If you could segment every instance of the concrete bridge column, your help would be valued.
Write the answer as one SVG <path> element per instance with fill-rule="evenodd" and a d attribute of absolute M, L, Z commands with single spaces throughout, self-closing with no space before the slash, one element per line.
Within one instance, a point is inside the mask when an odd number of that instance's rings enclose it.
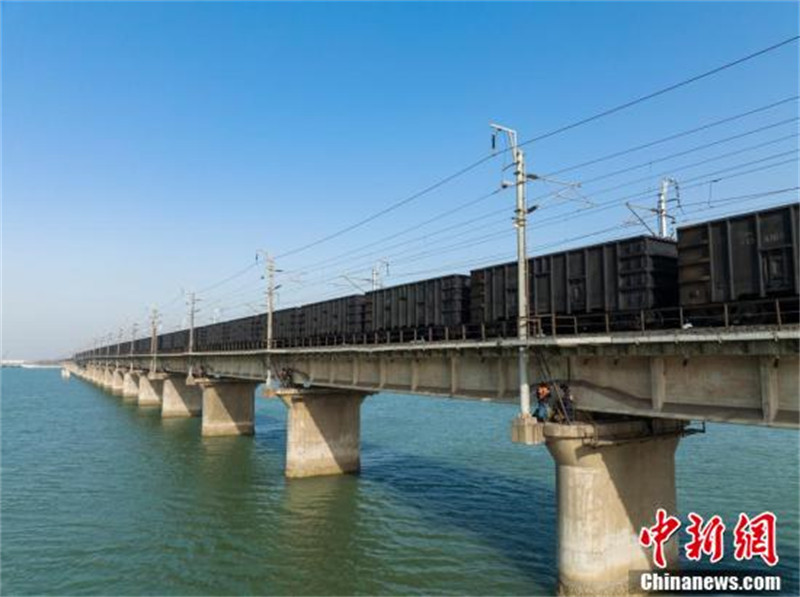
<path fill-rule="evenodd" d="M 286 463 L 286 477 L 297 478 L 360 472 L 360 407 L 367 393 L 323 389 L 305 389 L 301 390 L 285 390 L 278 393 L 288 409 Z"/>
<path fill-rule="evenodd" d="M 204 436 L 254 435 L 255 389 L 259 382 L 242 380 L 201 378 L 196 380 L 196 385 L 202 388 L 202 419 L 201 432 Z"/>
<path fill-rule="evenodd" d="M 164 380 L 162 395 L 162 418 L 179 417 L 187 417 L 200 416 L 202 412 L 203 398 L 202 388 L 197 385 L 187 385 L 185 376 L 179 376 L 171 375 Z"/>
<path fill-rule="evenodd" d="M 546 444 L 556 463 L 558 514 L 558 559 L 559 573 L 558 594 L 563 595 L 623 595 L 631 593 L 629 571 L 644 571 L 653 569 L 651 552 L 640 546 L 638 538 L 641 528 L 654 525 L 657 508 L 664 508 L 668 514 L 676 515 L 675 463 L 674 456 L 684 425 L 682 421 L 659 419 L 639 419 L 623 421 L 568 425 L 548 423 L 544 429 Z M 674 569 L 678 561 L 678 542 L 675 534 L 666 545 L 667 566 Z"/>
<path fill-rule="evenodd" d="M 103 371 L 103 379 L 102 386 L 106 391 L 111 391 L 113 387 L 113 373 L 110 367 L 105 367 Z"/>
<path fill-rule="evenodd" d="M 160 373 L 152 373 L 148 374 L 142 373 L 139 377 L 138 396 L 137 402 L 140 407 L 159 406 L 161 403 L 162 390 L 163 384 L 166 374 Z"/>
<path fill-rule="evenodd" d="M 112 385 L 111 390 L 113 394 L 121 396 L 123 395 L 124 381 L 124 374 L 123 370 L 119 368 L 115 368 L 112 372 Z"/>
<path fill-rule="evenodd" d="M 122 393 L 124 401 L 138 401 L 139 389 L 139 380 L 141 373 L 134 371 L 126 371 L 123 376 L 123 388 Z"/>

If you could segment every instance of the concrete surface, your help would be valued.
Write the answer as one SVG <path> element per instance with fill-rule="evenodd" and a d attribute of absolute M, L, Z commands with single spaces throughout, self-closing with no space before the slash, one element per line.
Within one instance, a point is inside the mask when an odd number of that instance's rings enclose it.
<path fill-rule="evenodd" d="M 196 385 L 187 385 L 185 376 L 181 374 L 179 375 L 171 375 L 164 380 L 162 395 L 162 417 L 166 418 L 177 417 L 189 417 L 200 416 L 202 412 L 203 397 L 202 388 Z"/>
<path fill-rule="evenodd" d="M 625 422 L 565 425 L 549 423 L 545 425 L 546 446 L 556 462 L 558 516 L 558 591 L 560 595 L 575 596 L 628 595 L 630 586 L 629 571 L 645 571 L 653 568 L 651 551 L 640 546 L 638 538 L 642 527 L 654 525 L 657 508 L 664 508 L 668 514 L 676 515 L 675 463 L 674 458 L 683 424 L 677 421 L 663 420 L 639 420 Z M 674 568 L 678 561 L 677 533 L 666 545 L 667 568 Z"/>
<path fill-rule="evenodd" d="M 161 400 L 162 388 L 164 380 L 161 376 L 149 374 L 141 374 L 139 382 L 138 405 L 142 407 L 153 407 L 161 405 Z"/>
<path fill-rule="evenodd" d="M 202 421 L 201 432 L 203 436 L 250 435 L 254 434 L 255 389 L 259 382 L 252 381 L 222 380 L 206 379 L 197 379 L 196 384 L 202 388 Z"/>
<path fill-rule="evenodd" d="M 288 409 L 287 421 L 286 476 L 292 478 L 354 473 L 360 471 L 360 405 L 367 394 L 332 390 L 301 390 L 278 393 Z"/>

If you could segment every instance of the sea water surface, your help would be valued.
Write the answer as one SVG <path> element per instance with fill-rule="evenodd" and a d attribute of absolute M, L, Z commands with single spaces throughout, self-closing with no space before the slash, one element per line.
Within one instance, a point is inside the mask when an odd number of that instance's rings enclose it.
<path fill-rule="evenodd" d="M 157 410 L 138 409 L 77 378 L 63 382 L 57 370 L 1 370 L 0 591 L 4 595 L 553 595 L 556 582 L 556 520 L 553 464 L 545 448 L 513 445 L 508 436 L 514 405 L 384 394 L 367 399 L 362 408 L 362 475 L 287 481 L 284 477 L 285 409 L 280 401 L 257 399 L 256 437 L 201 438 L 199 419 L 161 420 Z M 708 516 L 719 513 L 731 530 L 740 511 L 752 514 L 771 509 L 778 517 L 778 573 L 783 577 L 783 595 L 798 595 L 798 432 L 709 424 L 706 433 L 682 439 L 677 455 L 678 504 L 682 521 L 690 510 Z M 742 568 L 727 550 L 724 566 Z"/>

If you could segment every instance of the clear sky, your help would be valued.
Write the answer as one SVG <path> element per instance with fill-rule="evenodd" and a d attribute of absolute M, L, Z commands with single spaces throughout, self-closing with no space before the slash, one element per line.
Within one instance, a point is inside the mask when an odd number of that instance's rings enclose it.
<path fill-rule="evenodd" d="M 142 330 L 152 303 L 164 309 L 163 330 L 178 327 L 186 317 L 180 289 L 201 291 L 200 323 L 263 310 L 263 287 L 255 251 L 263 248 L 279 256 L 346 227 L 489 154 L 490 119 L 517 128 L 525 140 L 696 75 L 798 34 L 798 2 L 546 3 L 308 3 L 2 2 L 2 350 L 4 358 L 54 357 L 90 346 L 92 339 L 136 322 Z M 542 182 L 529 185 L 529 196 L 543 206 L 533 219 L 528 241 L 533 254 L 645 231 L 629 224 L 625 200 L 652 206 L 661 176 L 673 175 L 683 186 L 681 223 L 797 200 L 797 192 L 761 194 L 797 186 L 798 43 L 794 43 L 597 121 L 525 146 L 530 171 L 546 174 L 760 108 L 764 110 L 611 159 L 554 175 L 561 182 L 582 184 L 579 190 Z M 474 201 L 499 187 L 504 157 L 499 156 L 436 190 L 329 242 L 277 259 L 282 272 L 279 307 L 350 293 L 367 278 L 378 259 L 390 262 L 386 285 L 512 259 L 515 251 L 512 190 Z"/>

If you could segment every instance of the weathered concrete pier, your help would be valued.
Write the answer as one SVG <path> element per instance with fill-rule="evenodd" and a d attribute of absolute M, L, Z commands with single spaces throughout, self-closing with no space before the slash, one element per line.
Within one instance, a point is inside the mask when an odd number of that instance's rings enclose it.
<path fill-rule="evenodd" d="M 122 395 L 125 400 L 135 400 L 138 398 L 139 390 L 139 380 L 140 374 L 135 371 L 128 371 L 124 373 L 123 382 Z"/>
<path fill-rule="evenodd" d="M 163 418 L 184 417 L 193 417 L 200 416 L 202 412 L 203 395 L 201 386 L 187 384 L 185 377 L 181 375 L 172 375 L 165 378 L 162 388 L 161 414 Z"/>
<path fill-rule="evenodd" d="M 194 382 L 202 389 L 202 435 L 207 436 L 232 435 L 253 435 L 255 431 L 254 419 L 255 409 L 255 389 L 259 382 L 246 380 L 218 379 L 202 378 Z"/>
<path fill-rule="evenodd" d="M 651 526 L 656 508 L 663 508 L 668 512 L 676 512 L 675 465 L 674 455 L 685 424 L 680 421 L 664 419 L 639 420 L 568 425 L 544 424 L 544 432 L 547 448 L 555 461 L 558 508 L 558 541 L 559 595 L 616 595 L 629 593 L 630 570 L 646 571 L 652 568 L 651 556 L 637 541 L 641 527 Z M 666 555 L 669 566 L 674 569 L 678 561 L 678 542 L 675 538 L 667 544 Z"/>
<path fill-rule="evenodd" d="M 278 394 L 288 409 L 286 459 L 286 476 L 295 478 L 358 472 L 360 468 L 360 406 L 367 394 L 349 391 L 303 389 L 282 391 Z"/>

